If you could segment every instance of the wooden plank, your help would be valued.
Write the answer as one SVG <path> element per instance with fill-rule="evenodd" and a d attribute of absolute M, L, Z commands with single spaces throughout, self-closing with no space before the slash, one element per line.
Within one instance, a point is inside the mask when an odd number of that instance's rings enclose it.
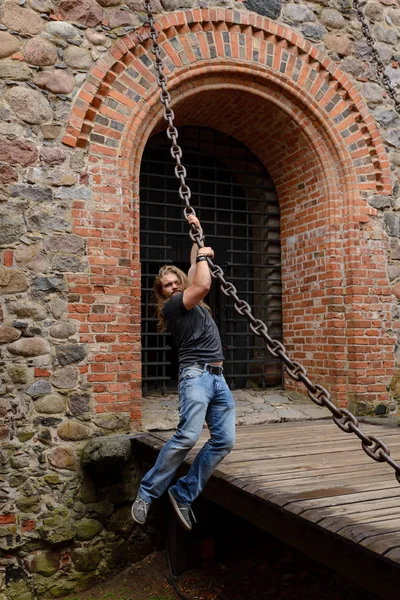
<path fill-rule="evenodd" d="M 258 447 L 251 449 L 243 449 L 234 451 L 224 459 L 224 465 L 236 464 L 242 462 L 250 462 L 260 460 L 260 456 L 264 460 L 279 458 L 299 457 L 319 455 L 322 456 L 334 453 L 337 455 L 354 451 L 363 451 L 361 445 L 349 441 L 342 444 L 338 447 L 337 443 L 329 443 L 325 442 L 321 445 L 309 446 L 279 446 L 274 448 L 268 447 Z M 391 444 L 392 455 L 400 455 L 400 441 L 397 436 L 396 443 Z"/>
<path fill-rule="evenodd" d="M 359 524 L 353 524 L 345 526 L 344 528 L 340 530 L 340 535 L 358 543 L 371 537 L 375 537 L 381 533 L 390 534 L 396 532 L 400 532 L 400 515 L 396 518 L 391 518 L 377 522 L 375 520 L 372 524 L 371 522 Z M 398 540 L 400 546 L 400 537 L 399 535 Z"/>
<path fill-rule="evenodd" d="M 255 494 L 266 489 L 270 491 L 274 490 L 274 493 L 280 492 L 285 494 L 289 493 L 293 494 L 293 500 L 300 500 L 314 498 L 323 498 L 336 496 L 351 493 L 358 493 L 364 491 L 370 491 L 384 489 L 388 483 L 387 479 L 370 481 L 369 479 L 363 479 L 356 484 L 354 480 L 342 481 L 334 486 L 327 481 L 323 480 L 317 484 L 313 484 L 306 486 L 300 486 L 296 485 L 290 486 L 279 486 L 279 482 L 273 487 L 269 482 L 266 486 L 258 482 L 246 486 L 241 488 L 248 493 Z"/>
<path fill-rule="evenodd" d="M 400 533 L 386 533 L 371 537 L 360 542 L 360 546 L 361 545 L 377 553 L 382 554 L 387 554 L 389 550 L 400 547 Z"/>
<path fill-rule="evenodd" d="M 223 506 L 346 575 L 353 577 L 386 600 L 397 597 L 400 584 L 400 487 L 390 466 L 373 462 L 361 449 L 357 436 L 346 436 L 330 422 L 319 423 L 305 422 L 238 428 L 236 446 L 231 455 L 219 465 L 202 494 Z M 394 459 L 400 455 L 400 440 L 396 429 L 384 430 L 378 426 L 361 426 L 364 432 L 375 435 L 389 444 Z M 203 430 L 202 437 L 187 459 L 186 465 L 190 464 L 200 447 L 208 437 L 208 432 Z M 153 453 L 157 452 L 164 442 L 158 435 L 158 442 L 149 436 Z M 169 440 L 171 432 L 164 436 Z"/>
<path fill-rule="evenodd" d="M 361 515 L 366 512 L 384 510 L 391 507 L 396 508 L 400 508 L 400 499 L 395 497 L 387 499 L 366 501 L 358 503 L 336 506 L 330 506 L 325 509 L 316 508 L 305 512 L 301 514 L 302 518 L 318 524 L 324 519 L 331 517 L 346 517 L 352 515 Z"/>
<path fill-rule="evenodd" d="M 276 495 L 276 499 L 273 495 L 269 494 L 268 500 L 279 504 L 294 514 L 302 515 L 307 511 L 314 508 L 319 509 L 329 507 L 334 507 L 357 503 L 373 501 L 378 501 L 387 499 L 400 497 L 400 491 L 398 482 L 394 479 L 392 484 L 384 489 L 364 492 L 347 494 L 339 496 L 327 498 L 319 498 L 308 500 L 292 501 L 290 495 Z"/>
<path fill-rule="evenodd" d="M 386 507 L 379 510 L 373 510 L 351 515 L 351 523 L 356 524 L 361 523 L 365 524 L 372 523 L 378 523 L 387 519 L 400 517 L 400 506 L 398 507 Z M 331 516 L 317 522 L 319 526 L 334 533 L 339 533 L 344 526 L 344 521 L 343 517 Z"/>
<path fill-rule="evenodd" d="M 398 546 L 394 548 L 389 550 L 385 553 L 383 553 L 385 557 L 386 558 L 395 562 L 400 563 L 400 546 Z"/>

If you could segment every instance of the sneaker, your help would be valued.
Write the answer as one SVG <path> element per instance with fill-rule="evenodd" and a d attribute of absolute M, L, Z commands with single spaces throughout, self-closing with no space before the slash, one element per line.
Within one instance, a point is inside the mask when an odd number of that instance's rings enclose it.
<path fill-rule="evenodd" d="M 137 523 L 142 525 L 145 524 L 150 506 L 150 503 L 147 502 L 138 495 L 135 501 L 132 506 L 131 512 L 133 520 Z"/>
<path fill-rule="evenodd" d="M 168 494 L 171 502 L 176 514 L 184 528 L 188 530 L 192 530 L 192 520 L 195 524 L 197 522 L 194 515 L 193 511 L 190 505 L 184 504 L 177 501 L 169 489 Z"/>

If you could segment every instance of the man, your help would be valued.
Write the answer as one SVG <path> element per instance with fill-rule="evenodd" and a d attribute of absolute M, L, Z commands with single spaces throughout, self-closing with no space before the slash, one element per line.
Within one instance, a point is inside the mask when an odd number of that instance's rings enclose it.
<path fill-rule="evenodd" d="M 214 253 L 211 247 L 198 248 L 194 243 L 191 252 L 191 265 L 187 277 L 179 268 L 167 265 L 161 268 L 154 282 L 154 291 L 158 303 L 159 331 L 167 330 L 171 333 L 178 348 L 179 371 L 179 410 L 180 420 L 177 431 L 162 449 L 153 468 L 142 479 L 137 498 L 132 507 L 132 517 L 138 524 L 144 524 L 152 501 L 161 496 L 169 486 L 177 469 L 183 461 L 187 453 L 197 442 L 206 420 L 211 436 L 198 453 L 187 474 L 168 489 L 168 494 L 173 507 L 182 525 L 188 530 L 192 529 L 192 518 L 195 522 L 191 504 L 201 492 L 217 465 L 233 449 L 235 434 L 235 403 L 223 375 L 223 354 L 219 332 L 207 306 L 203 301 L 211 286 L 211 278 L 207 257 L 214 258 Z M 200 222 L 193 214 L 187 220 L 201 231 Z"/>

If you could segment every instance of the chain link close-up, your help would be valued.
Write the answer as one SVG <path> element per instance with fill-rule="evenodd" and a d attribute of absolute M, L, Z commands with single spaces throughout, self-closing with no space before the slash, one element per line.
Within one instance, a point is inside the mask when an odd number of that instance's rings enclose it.
<path fill-rule="evenodd" d="M 249 304 L 238 297 L 236 288 L 233 283 L 226 280 L 222 268 L 207 257 L 212 277 L 219 280 L 222 292 L 233 299 L 235 311 L 249 321 L 251 331 L 256 335 L 263 338 L 271 355 L 281 360 L 289 377 L 295 381 L 300 382 L 307 388 L 309 397 L 317 406 L 326 407 L 332 414 L 333 420 L 340 429 L 347 433 L 354 433 L 361 441 L 361 445 L 366 454 L 376 461 L 388 463 L 395 471 L 396 480 L 400 483 L 400 465 L 391 458 L 389 448 L 380 440 L 372 435 L 368 435 L 361 431 L 358 420 L 351 412 L 346 409 L 339 408 L 332 402 L 330 393 L 322 386 L 314 383 L 308 378 L 306 368 L 299 363 L 290 359 L 283 344 L 279 341 L 270 337 L 266 324 L 261 319 L 256 319 Z M 164 106 L 164 118 L 168 122 L 167 135 L 171 142 L 171 155 L 176 162 L 175 175 L 180 182 L 179 195 L 185 204 L 183 216 L 187 219 L 190 214 L 196 215 L 194 208 L 190 205 L 191 191 L 186 182 L 186 168 L 181 164 L 182 150 L 178 144 L 178 131 L 174 124 L 174 113 L 170 106 L 171 97 L 167 89 L 167 80 L 163 72 L 162 50 L 157 40 L 158 34 L 151 8 L 151 0 L 146 0 L 145 4 L 149 29 L 149 34 L 152 41 L 152 50 L 155 56 L 155 68 L 158 74 L 158 84 L 161 90 L 160 97 L 161 101 Z M 384 78 L 384 67 L 375 48 L 369 29 L 357 0 L 352 0 L 358 12 L 358 17 L 362 23 L 368 43 L 371 47 L 373 56 L 377 55 L 378 73 L 381 69 Z M 204 247 L 204 237 L 201 231 L 192 225 L 189 234 L 192 241 L 200 247 Z M 400 104 L 397 100 L 389 79 L 386 74 L 387 81 L 385 85 L 390 96 L 395 100 L 396 110 L 400 113 Z"/>
<path fill-rule="evenodd" d="M 384 65 L 381 60 L 377 49 L 376 49 L 374 40 L 371 34 L 370 26 L 366 20 L 359 0 L 353 0 L 353 6 L 357 13 L 357 17 L 361 24 L 362 32 L 368 45 L 371 49 L 372 58 L 376 67 L 377 74 L 388 94 L 394 103 L 395 109 L 400 115 L 400 102 L 397 97 L 395 89 L 391 83 L 391 81 L 385 70 Z"/>

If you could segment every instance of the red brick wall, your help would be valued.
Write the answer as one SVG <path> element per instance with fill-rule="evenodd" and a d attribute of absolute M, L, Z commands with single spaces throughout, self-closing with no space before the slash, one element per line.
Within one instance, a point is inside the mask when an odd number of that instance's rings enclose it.
<path fill-rule="evenodd" d="M 362 98 L 341 70 L 293 31 L 258 15 L 223 9 L 197 10 L 164 15 L 160 21 L 160 40 L 168 58 L 166 68 L 178 125 L 192 124 L 213 127 L 237 138 L 251 149 L 265 165 L 275 183 L 281 207 L 282 262 L 285 343 L 293 359 L 303 361 L 313 379 L 329 388 L 338 404 L 365 401 L 374 405 L 386 400 L 386 386 L 394 370 L 393 339 L 387 332 L 390 292 L 386 278 L 384 242 L 369 235 L 376 212 L 366 201 L 368 193 L 390 194 L 390 172 L 382 143 Z M 88 239 L 90 273 L 70 276 L 71 313 L 81 321 L 82 340 L 89 343 L 88 381 L 93 383 L 98 411 L 129 411 L 133 421 L 140 419 L 140 330 L 139 179 L 141 155 L 149 135 L 162 127 L 162 111 L 151 67 L 148 34 L 144 29 L 119 40 L 104 59 L 99 59 L 75 102 L 64 144 L 88 148 L 88 175 L 94 193 L 92 201 L 75 203 L 74 231 Z"/>

